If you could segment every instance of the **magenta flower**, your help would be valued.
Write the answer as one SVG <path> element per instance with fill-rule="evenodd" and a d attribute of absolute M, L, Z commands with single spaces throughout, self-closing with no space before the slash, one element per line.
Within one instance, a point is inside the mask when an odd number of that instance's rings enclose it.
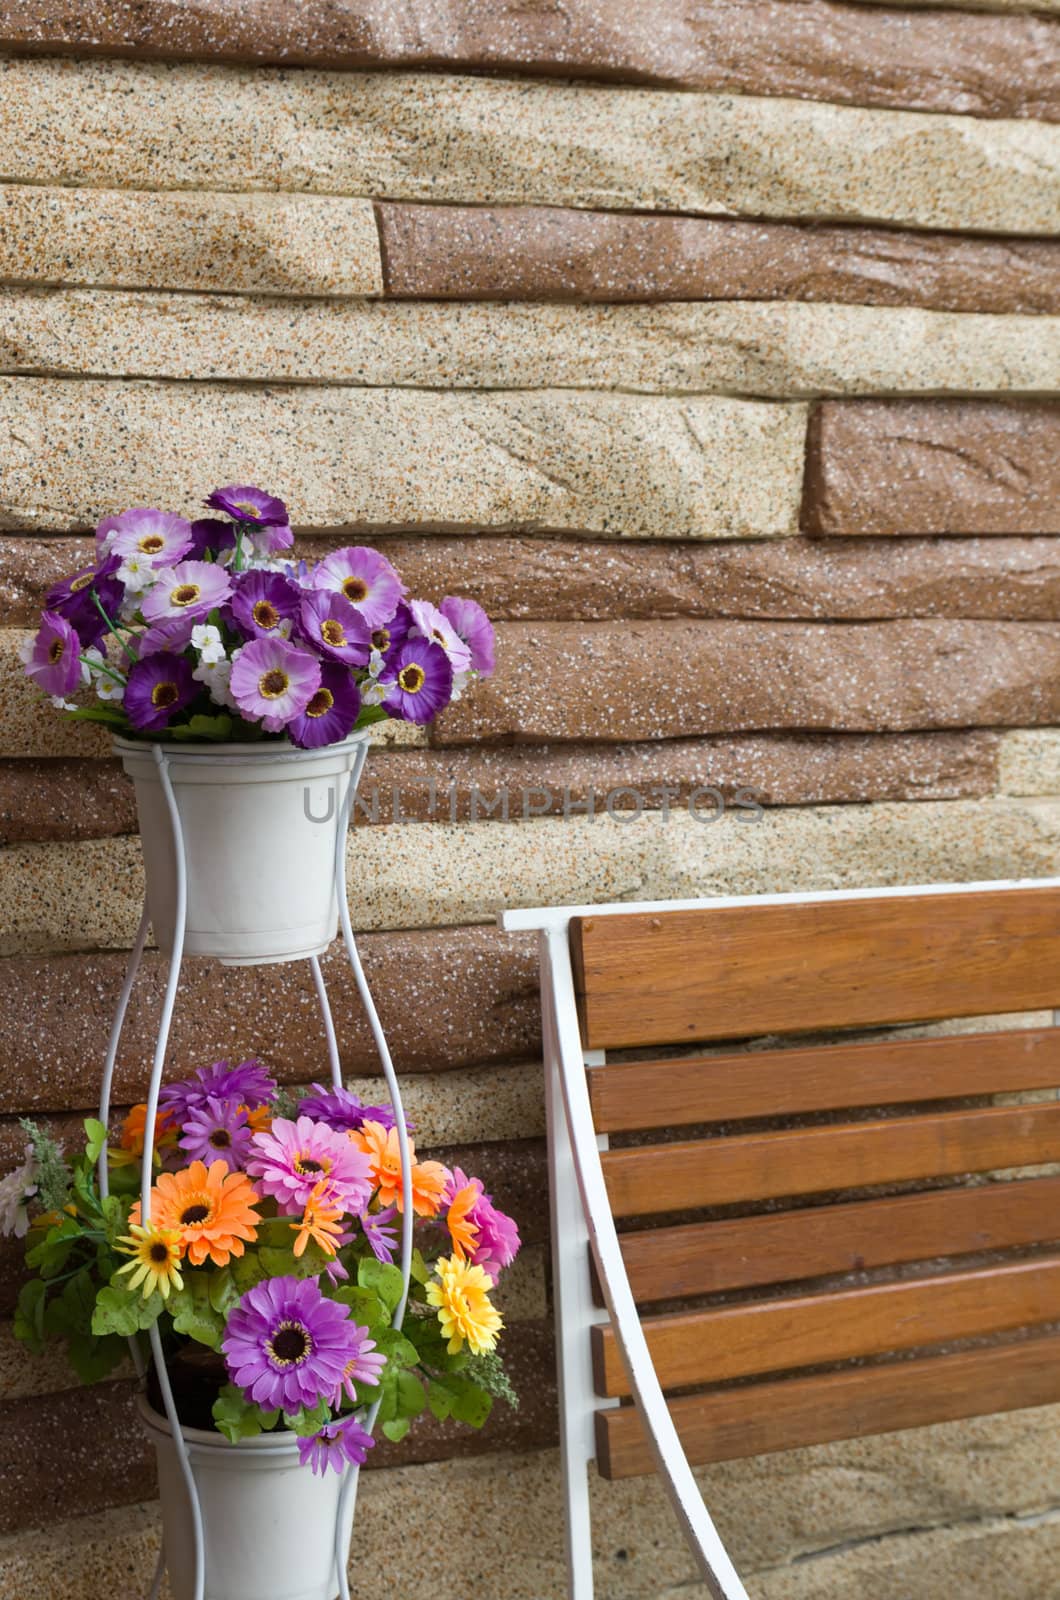
<path fill-rule="evenodd" d="M 282 1211 L 293 1214 L 303 1210 L 316 1184 L 326 1178 L 333 1201 L 348 1212 L 357 1213 L 368 1203 L 373 1188 L 369 1158 L 353 1146 L 345 1135 L 300 1115 L 294 1122 L 281 1118 L 275 1119 L 269 1132 L 255 1134 L 253 1154 L 246 1164 L 246 1173 L 256 1178 L 261 1192 L 274 1197 Z"/>
<path fill-rule="evenodd" d="M 353 731 L 360 713 L 361 696 L 348 668 L 333 662 L 321 663 L 321 685 L 312 696 L 301 714 L 292 718 L 285 731 L 294 744 L 302 748 L 315 748 L 337 742 Z"/>
<path fill-rule="evenodd" d="M 337 590 L 358 609 L 371 630 L 383 625 L 391 619 L 406 588 L 388 560 L 379 552 L 369 547 L 345 547 L 332 553 L 316 566 L 312 583 L 317 590 Z"/>
<path fill-rule="evenodd" d="M 124 595 L 124 586 L 114 575 L 120 563 L 118 556 L 108 556 L 95 568 L 84 569 L 49 589 L 45 599 L 45 610 L 62 616 L 75 630 L 84 649 L 98 645 L 108 630 L 107 624 L 94 601 L 94 595 L 109 618 L 116 616 Z"/>
<path fill-rule="evenodd" d="M 296 587 L 280 574 L 255 569 L 236 576 L 230 604 L 233 616 L 246 633 L 252 636 L 289 636 L 290 628 L 282 629 L 284 622 L 293 625 L 299 614 L 300 595 Z"/>
<path fill-rule="evenodd" d="M 471 665 L 471 652 L 442 612 L 427 601 L 414 600 L 409 602 L 413 626 L 410 634 L 432 640 L 444 649 L 455 673 L 467 671 Z"/>
<path fill-rule="evenodd" d="M 123 558 L 135 554 L 144 558 L 154 566 L 171 565 L 180 561 L 191 549 L 193 541 L 190 523 L 179 516 L 153 508 L 132 508 L 104 521 L 97 530 L 97 539 L 104 528 L 103 542 L 108 550 Z"/>
<path fill-rule="evenodd" d="M 132 638 L 132 643 L 141 659 L 158 651 L 181 652 L 190 641 L 194 628 L 202 621 L 196 614 L 186 616 L 166 617 Z"/>
<path fill-rule="evenodd" d="M 347 1306 L 325 1298 L 314 1279 L 280 1276 L 263 1280 L 245 1293 L 237 1307 L 230 1311 L 222 1344 L 229 1375 L 247 1397 L 266 1409 L 281 1409 L 291 1414 L 335 1392 L 347 1364 L 360 1346 Z"/>
<path fill-rule="evenodd" d="M 42 615 L 41 625 L 35 638 L 25 667 L 26 675 L 32 678 L 42 690 L 53 696 L 64 697 L 71 693 L 81 682 L 80 641 L 73 627 L 63 616 L 46 610 Z"/>
<path fill-rule="evenodd" d="M 274 555 L 293 546 L 294 538 L 292 529 L 286 523 L 282 525 L 272 524 L 260 527 L 254 534 L 254 548 L 259 554 Z"/>
<path fill-rule="evenodd" d="M 368 1328 L 355 1325 L 354 1332 L 358 1341 L 357 1350 L 347 1363 L 339 1383 L 329 1403 L 336 1409 L 342 1406 L 344 1393 L 353 1402 L 357 1402 L 356 1383 L 377 1387 L 387 1363 L 387 1356 L 378 1350 L 374 1340 L 370 1338 Z"/>
<path fill-rule="evenodd" d="M 130 667 L 124 697 L 124 709 L 133 728 L 142 732 L 156 732 L 166 727 L 172 719 L 192 701 L 200 691 L 193 677 L 190 664 L 182 657 L 167 651 L 161 651 L 140 659 Z"/>
<path fill-rule="evenodd" d="M 412 612 L 407 602 L 402 600 L 398 605 L 394 615 L 388 622 L 372 630 L 372 647 L 385 655 L 396 650 L 405 641 L 413 624 Z"/>
<path fill-rule="evenodd" d="M 321 683 L 321 664 L 307 652 L 275 636 L 253 639 L 234 656 L 229 685 L 231 693 L 240 709 L 249 720 L 260 719 L 266 732 L 281 732 L 293 718 L 304 713 Z"/>
<path fill-rule="evenodd" d="M 482 676 L 490 676 L 495 670 L 495 636 L 494 629 L 482 607 L 476 601 L 459 597 L 447 596 L 442 600 L 440 611 L 469 650 L 471 668 Z"/>
<path fill-rule="evenodd" d="M 340 1475 L 348 1464 L 357 1467 L 363 1465 L 369 1449 L 374 1447 L 375 1441 L 353 1414 L 327 1424 L 316 1434 L 310 1437 L 298 1437 L 298 1448 L 301 1465 L 309 1464 L 314 1474 L 326 1475 L 328 1468 L 333 1467 Z"/>
<path fill-rule="evenodd" d="M 286 504 L 254 486 L 233 485 L 213 490 L 204 503 L 208 508 L 218 510 L 238 522 L 257 524 L 264 527 L 271 526 L 287 527 L 289 519 Z"/>
<path fill-rule="evenodd" d="M 224 1100 L 211 1096 L 187 1114 L 179 1144 L 186 1153 L 186 1163 L 201 1159 L 208 1168 L 213 1161 L 223 1160 L 231 1171 L 241 1170 L 252 1150 L 253 1132 L 246 1107 L 235 1100 Z"/>
<path fill-rule="evenodd" d="M 398 1211 L 395 1204 L 373 1213 L 364 1210 L 360 1212 L 359 1217 L 366 1239 L 377 1259 L 392 1265 L 397 1247 L 397 1228 L 393 1221 Z"/>
<path fill-rule="evenodd" d="M 217 554 L 234 547 L 236 540 L 236 531 L 232 524 L 218 519 L 205 518 L 193 520 L 190 525 L 191 543 L 187 554 L 190 559 L 203 560 L 208 553 Z"/>
<path fill-rule="evenodd" d="M 438 643 L 424 639 L 410 637 L 388 656 L 386 668 L 378 679 L 384 690 L 383 702 L 394 717 L 414 723 L 428 723 L 450 701 L 453 685 L 453 668 L 446 652 Z"/>
<path fill-rule="evenodd" d="M 325 1124 L 337 1131 L 358 1130 L 365 1120 L 374 1120 L 387 1131 L 396 1125 L 391 1107 L 365 1106 L 355 1094 L 343 1087 L 327 1089 L 317 1082 L 310 1086 L 312 1092 L 299 1102 L 297 1114 Z M 415 1128 L 411 1122 L 406 1125 L 411 1132 Z"/>
<path fill-rule="evenodd" d="M 372 648 L 371 633 L 367 623 L 354 606 L 338 591 L 320 590 L 305 593 L 301 598 L 300 617 L 303 635 L 323 654 L 347 665 L 367 666 Z"/>
<path fill-rule="evenodd" d="M 494 1206 L 491 1196 L 485 1193 L 479 1180 L 470 1178 L 459 1168 L 453 1168 L 446 1187 L 445 1202 L 447 1208 L 458 1191 L 472 1184 L 480 1190 L 478 1198 L 466 1214 L 467 1221 L 478 1230 L 478 1240 L 470 1258 L 473 1264 L 482 1266 L 486 1273 L 496 1282 L 499 1273 L 513 1262 L 521 1246 L 521 1242 L 516 1222 Z"/>
<path fill-rule="evenodd" d="M 258 1060 L 250 1058 L 232 1069 L 226 1059 L 196 1070 L 190 1078 L 163 1086 L 159 1096 L 160 1109 L 169 1111 L 178 1123 L 186 1122 L 191 1112 L 206 1105 L 211 1097 L 220 1100 L 230 1100 L 253 1109 L 268 1103 L 276 1093 L 277 1085 Z"/>
<path fill-rule="evenodd" d="M 214 563 L 186 560 L 162 572 L 158 580 L 144 597 L 142 605 L 143 615 L 148 622 L 157 622 L 169 617 L 192 617 L 201 620 L 228 598 L 232 584 L 227 571 Z"/>

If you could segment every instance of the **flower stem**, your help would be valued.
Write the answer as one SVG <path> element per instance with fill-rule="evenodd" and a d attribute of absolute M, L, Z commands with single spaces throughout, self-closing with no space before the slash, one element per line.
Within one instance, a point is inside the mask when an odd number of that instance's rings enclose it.
<path fill-rule="evenodd" d="M 124 687 L 127 681 L 121 674 L 107 664 L 91 660 L 84 654 L 80 654 L 78 659 L 92 670 L 106 675 Z"/>
<path fill-rule="evenodd" d="M 114 637 L 131 661 L 136 662 L 137 656 L 118 632 L 114 623 L 108 616 L 93 587 L 89 591 L 92 601 L 106 625 L 108 630 Z"/>

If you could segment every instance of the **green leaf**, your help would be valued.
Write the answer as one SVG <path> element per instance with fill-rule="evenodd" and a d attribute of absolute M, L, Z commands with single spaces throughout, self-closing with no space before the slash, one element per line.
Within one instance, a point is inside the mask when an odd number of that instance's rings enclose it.
<path fill-rule="evenodd" d="M 379 1330 L 374 1336 L 378 1349 L 387 1356 L 391 1364 L 396 1368 L 413 1367 L 418 1365 L 420 1360 L 419 1352 L 400 1330 L 389 1328 Z"/>
<path fill-rule="evenodd" d="M 378 1327 L 381 1331 L 389 1327 L 390 1313 L 374 1290 L 352 1285 L 344 1285 L 332 1295 L 335 1300 L 349 1307 L 352 1320 L 359 1325 L 367 1327 L 370 1333 Z"/>
<path fill-rule="evenodd" d="M 186 724 L 171 727 L 169 731 L 172 737 L 179 740 L 199 740 L 215 742 L 222 742 L 230 739 L 233 724 L 231 716 L 224 713 L 211 716 L 199 714 L 192 716 Z"/>
<path fill-rule="evenodd" d="M 381 1432 L 392 1442 L 400 1442 L 408 1433 L 411 1425 L 410 1418 L 406 1416 L 402 1416 L 387 1420 L 381 1423 Z"/>
<path fill-rule="evenodd" d="M 125 1339 L 110 1335 L 101 1338 L 90 1335 L 68 1336 L 67 1343 L 67 1355 L 71 1366 L 81 1382 L 87 1384 L 97 1383 L 109 1376 L 121 1362 L 127 1353 L 127 1345 Z"/>
<path fill-rule="evenodd" d="M 434 1415 L 439 1416 L 444 1408 L 443 1392 L 448 1402 L 448 1416 L 475 1428 L 481 1428 L 487 1419 L 492 1408 L 492 1396 L 461 1374 L 447 1373 L 438 1375 L 432 1382 L 428 1395 L 428 1402 Z"/>
<path fill-rule="evenodd" d="M 384 720 L 388 720 L 389 714 L 383 707 L 378 705 L 374 706 L 362 706 L 355 727 L 354 732 Z"/>
<path fill-rule="evenodd" d="M 173 1319 L 174 1331 L 216 1350 L 220 1349 L 225 1323 L 224 1316 L 211 1305 L 208 1275 L 185 1272 L 183 1289 L 171 1291 L 167 1307 Z"/>
<path fill-rule="evenodd" d="M 240 1291 L 237 1287 L 230 1267 L 224 1267 L 208 1275 L 207 1280 L 209 1301 L 212 1309 L 224 1316 L 239 1303 Z"/>
<path fill-rule="evenodd" d="M 241 1257 L 233 1257 L 227 1270 L 231 1273 L 232 1280 L 240 1296 L 268 1275 L 265 1268 L 261 1262 L 257 1251 L 249 1251 Z"/>
<path fill-rule="evenodd" d="M 161 1295 L 156 1291 L 145 1301 L 139 1289 L 131 1290 L 119 1285 L 111 1284 L 100 1289 L 97 1295 L 91 1325 L 91 1332 L 98 1336 L 113 1334 L 126 1338 L 153 1325 L 163 1309 L 164 1305 Z"/>
<path fill-rule="evenodd" d="M 70 720 L 99 723 L 128 730 L 127 718 L 123 712 L 113 707 L 102 705 L 93 705 L 86 707 L 78 707 L 66 710 L 64 714 Z"/>
<path fill-rule="evenodd" d="M 111 1194 L 101 1201 L 101 1211 L 104 1229 L 109 1244 L 115 1245 L 119 1238 L 126 1235 L 128 1226 L 126 1204 L 119 1195 Z"/>
<path fill-rule="evenodd" d="M 287 1428 L 301 1437 L 309 1437 L 316 1433 L 331 1420 L 331 1412 L 326 1402 L 322 1400 L 314 1407 L 310 1409 L 304 1408 L 296 1413 L 287 1415 L 286 1420 Z"/>
<path fill-rule="evenodd" d="M 423 1386 L 419 1379 L 411 1372 L 401 1371 L 397 1381 L 397 1396 L 399 1415 L 411 1418 L 420 1415 L 425 1408 L 427 1402 Z"/>
<path fill-rule="evenodd" d="M 19 1293 L 13 1328 L 15 1336 L 29 1347 L 34 1354 L 40 1354 L 44 1347 L 44 1322 L 47 1292 L 47 1284 L 38 1278 L 34 1278 L 25 1283 Z"/>
<path fill-rule="evenodd" d="M 28 1266 L 36 1269 L 43 1278 L 55 1277 L 65 1266 L 74 1243 L 84 1232 L 83 1224 L 71 1217 L 66 1216 L 47 1231 L 42 1240 L 28 1251 L 25 1258 Z"/>
<path fill-rule="evenodd" d="M 279 1411 L 264 1412 L 257 1404 L 247 1400 L 241 1390 L 233 1384 L 227 1384 L 220 1391 L 212 1407 L 212 1414 L 219 1431 L 233 1443 L 242 1438 L 254 1437 L 275 1427 L 280 1415 Z"/>
<path fill-rule="evenodd" d="M 413 1249 L 410 1267 L 411 1280 L 421 1285 L 426 1285 L 431 1277 L 431 1270 L 427 1265 L 420 1250 Z"/>
<path fill-rule="evenodd" d="M 108 1135 L 106 1126 L 95 1118 L 87 1118 L 83 1124 L 86 1137 L 86 1145 L 85 1156 L 89 1163 L 95 1164 L 107 1142 Z"/>
<path fill-rule="evenodd" d="M 400 1301 L 403 1290 L 403 1279 L 401 1271 L 396 1266 L 377 1260 L 373 1255 L 359 1260 L 357 1278 L 359 1286 L 371 1289 L 377 1294 L 389 1312 L 393 1313 Z"/>
<path fill-rule="evenodd" d="M 432 1378 L 429 1382 L 427 1390 L 427 1404 L 433 1416 L 440 1421 L 446 1421 L 451 1414 L 451 1397 L 448 1390 L 436 1379 Z"/>

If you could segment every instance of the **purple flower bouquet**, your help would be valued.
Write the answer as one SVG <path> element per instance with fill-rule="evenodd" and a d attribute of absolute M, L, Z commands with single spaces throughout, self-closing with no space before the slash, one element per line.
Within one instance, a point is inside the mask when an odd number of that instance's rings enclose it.
<path fill-rule="evenodd" d="M 104 519 L 96 530 L 97 562 L 49 591 L 40 629 L 25 651 L 26 673 L 72 718 L 103 723 L 127 738 L 208 741 L 283 739 L 308 749 L 334 744 L 375 722 L 391 718 L 422 724 L 430 721 L 474 679 L 494 671 L 494 631 L 482 608 L 469 598 L 445 597 L 439 606 L 410 598 L 396 570 L 379 551 L 357 545 L 336 550 L 313 566 L 290 558 L 293 536 L 284 502 L 252 486 L 230 486 L 212 491 L 205 504 L 216 515 L 192 521 L 152 508 L 134 508 Z"/>

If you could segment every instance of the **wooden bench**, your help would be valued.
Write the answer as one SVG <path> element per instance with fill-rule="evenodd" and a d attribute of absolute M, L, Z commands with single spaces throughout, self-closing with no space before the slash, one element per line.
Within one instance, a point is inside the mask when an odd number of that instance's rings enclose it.
<path fill-rule="evenodd" d="M 859 1042 L 781 1043 L 779 1037 L 1027 1011 L 1060 1006 L 1060 880 L 1027 884 L 989 884 L 504 913 L 503 927 L 540 931 L 563 1465 L 571 1600 L 593 1594 L 588 1464 L 610 1479 L 659 1470 L 711 1593 L 734 1600 L 746 1593 L 709 1519 L 690 1466 L 1060 1400 L 1060 1177 L 997 1174 L 1060 1161 L 1060 1028 L 1036 1027 Z M 724 1042 L 778 1036 L 777 1047 L 737 1050 Z M 998 1104 L 994 1098 L 1044 1090 L 1055 1096 Z"/>

